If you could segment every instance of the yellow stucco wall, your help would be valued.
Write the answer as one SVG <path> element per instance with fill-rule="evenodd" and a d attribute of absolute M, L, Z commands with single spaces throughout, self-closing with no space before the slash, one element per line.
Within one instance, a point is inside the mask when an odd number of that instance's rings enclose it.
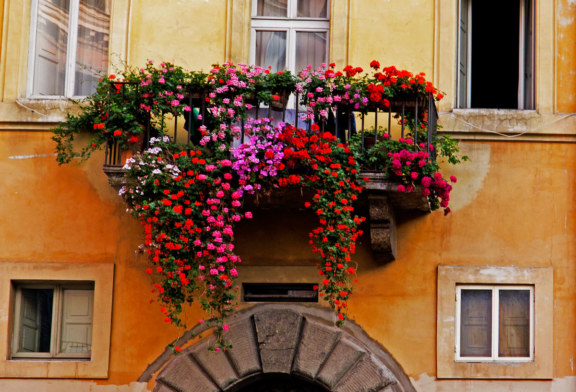
<path fill-rule="evenodd" d="M 447 116 L 443 120 L 450 132 L 467 140 L 460 147 L 472 160 L 456 168 L 445 168 L 460 179 L 453 190 L 452 213 L 445 218 L 439 211 L 425 216 L 398 215 L 398 260 L 384 266 L 373 260 L 365 236 L 354 260 L 358 262 L 358 285 L 350 304 L 350 316 L 395 357 L 420 391 L 570 391 L 575 389 L 576 325 L 575 203 L 576 129 L 573 122 L 563 114 L 576 111 L 574 1 L 558 0 L 554 9 L 555 48 L 551 91 L 556 92 L 542 106 L 557 108 L 521 132 L 505 124 L 495 130 L 482 123 L 482 129 L 471 130 Z M 102 154 L 81 165 L 57 166 L 53 154 L 55 148 L 48 130 L 63 113 L 56 104 L 32 112 L 27 102 L 16 101 L 24 92 L 28 1 L 6 0 L 0 19 L 3 39 L 0 115 L 0 250 L 0 262 L 94 262 L 115 264 L 109 378 L 101 380 L 9 380 L 0 378 L 0 389 L 18 392 L 32 390 L 59 391 L 132 392 L 152 389 L 153 383 L 134 383 L 141 373 L 182 331 L 165 324 L 157 304 L 148 304 L 153 297 L 145 256 L 135 252 L 141 242 L 141 226 L 125 212 L 125 206 L 109 185 L 101 170 Z M 438 265 L 550 266 L 554 267 L 554 380 L 530 382 L 522 381 L 436 380 L 436 271 Z M 208 69 L 211 64 L 249 53 L 245 45 L 247 28 L 238 25 L 238 10 L 245 11 L 249 2 L 228 0 L 126 0 L 117 2 L 112 62 L 141 65 L 148 59 L 173 61 L 191 69 Z M 442 35 L 438 11 L 442 4 L 452 7 L 454 2 L 423 0 L 334 0 L 332 8 L 348 25 L 337 24 L 334 36 L 348 38 L 331 43 L 331 57 L 366 67 L 372 59 L 427 74 L 432 80 L 448 80 L 453 62 L 439 56 L 452 38 Z M 258 279 L 258 266 L 279 263 L 285 266 L 313 266 L 313 254 L 307 250 L 304 231 L 311 221 L 305 217 L 281 228 L 273 223 L 276 218 L 291 219 L 280 212 L 261 212 L 252 223 L 242 225 L 238 246 L 253 281 Z M 276 270 L 264 269 L 260 273 L 263 280 L 275 275 L 280 279 L 290 274 L 280 265 Z M 513 133 L 528 132 L 523 141 L 494 134 L 490 130 Z M 201 315 L 196 307 L 187 312 L 187 320 L 191 326 Z M 271 247 L 249 235 L 254 231 L 261 238 L 271 236 L 275 243 Z M 501 113 L 485 113 L 483 120 L 498 120 Z M 0 317 L 6 317 L 6 309 L 0 305 Z"/>
<path fill-rule="evenodd" d="M 574 43 L 576 40 L 576 25 L 574 22 L 574 14 L 576 10 L 576 5 L 573 1 L 567 0 L 561 0 L 557 2 L 557 33 L 558 40 L 557 57 L 558 65 L 557 67 L 558 111 L 567 113 L 576 111 L 576 60 L 574 54 Z"/>

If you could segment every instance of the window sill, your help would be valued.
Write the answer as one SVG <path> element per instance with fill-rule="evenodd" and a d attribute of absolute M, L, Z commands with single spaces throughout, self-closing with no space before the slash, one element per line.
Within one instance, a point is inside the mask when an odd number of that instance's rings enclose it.
<path fill-rule="evenodd" d="M 454 108 L 452 111 L 454 115 L 467 116 L 490 115 L 503 115 L 519 117 L 519 118 L 524 117 L 530 118 L 538 115 L 537 110 L 533 109 L 495 109 L 473 108 Z"/>
<path fill-rule="evenodd" d="M 468 364 L 473 363 L 486 363 L 490 364 L 509 365 L 515 365 L 521 363 L 525 363 L 532 362 L 535 360 L 532 358 L 525 359 L 504 360 L 498 359 L 494 360 L 490 359 L 455 359 L 454 361 L 458 363 L 464 363 Z"/>

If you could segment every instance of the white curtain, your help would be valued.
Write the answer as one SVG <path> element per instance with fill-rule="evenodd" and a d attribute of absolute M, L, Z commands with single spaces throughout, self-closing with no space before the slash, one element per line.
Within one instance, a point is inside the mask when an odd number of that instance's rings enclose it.
<path fill-rule="evenodd" d="M 298 6 L 297 17 L 320 18 L 327 18 L 327 0 L 298 0 Z"/>
<path fill-rule="evenodd" d="M 272 16 L 287 17 L 287 0 L 258 0 L 257 11 L 257 16 Z"/>
<path fill-rule="evenodd" d="M 75 88 L 74 95 L 81 96 L 89 95 L 93 91 L 98 79 L 107 70 L 109 38 L 110 14 L 110 0 L 81 0 L 79 10 L 78 32 L 75 71 Z"/>
<path fill-rule="evenodd" d="M 285 69 L 286 65 L 286 31 L 256 31 L 256 64 L 265 67 L 271 66 L 271 72 L 276 72 Z"/>

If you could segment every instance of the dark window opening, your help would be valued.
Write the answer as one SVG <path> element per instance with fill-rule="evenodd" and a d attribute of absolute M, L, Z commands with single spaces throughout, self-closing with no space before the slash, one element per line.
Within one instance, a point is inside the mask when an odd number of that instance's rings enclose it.
<path fill-rule="evenodd" d="M 460 12 L 458 44 L 458 107 L 465 108 L 509 109 L 534 109 L 534 80 L 533 75 L 534 67 L 533 4 L 532 0 L 460 0 Z"/>
<path fill-rule="evenodd" d="M 472 64 L 471 81 L 471 108 L 491 108 L 514 109 L 518 108 L 519 52 L 519 1 L 482 0 L 484 1 L 472 1 L 472 47 L 471 60 Z"/>

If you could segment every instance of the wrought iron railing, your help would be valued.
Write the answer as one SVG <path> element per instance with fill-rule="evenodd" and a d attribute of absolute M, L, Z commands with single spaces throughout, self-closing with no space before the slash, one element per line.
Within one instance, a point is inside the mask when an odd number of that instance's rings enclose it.
<path fill-rule="evenodd" d="M 278 121 L 288 122 L 298 127 L 310 130 L 313 124 L 317 124 L 321 131 L 331 131 L 345 143 L 355 134 L 360 134 L 362 148 L 367 147 L 369 135 L 378 131 L 382 124 L 388 126 L 378 135 L 389 138 L 405 138 L 409 133 L 417 149 L 420 143 L 425 143 L 425 148 L 432 158 L 436 159 L 436 150 L 431 148 L 436 133 L 438 116 L 433 96 L 412 95 L 390 99 L 388 107 L 369 106 L 361 110 L 345 105 L 334 106 L 327 118 L 305 121 L 299 117 L 306 112 L 306 107 L 301 105 L 299 93 L 295 93 L 288 104 L 281 107 L 273 105 L 265 105 L 255 99 L 250 103 L 253 107 L 248 113 L 248 117 L 258 118 L 263 117 L 271 117 Z M 170 135 L 173 140 L 194 144 L 198 142 L 197 132 L 199 127 L 206 124 L 210 104 L 208 91 L 188 93 L 184 100 L 191 110 L 181 117 L 174 117 L 169 120 L 167 115 L 156 121 L 171 121 Z M 118 143 L 112 141 L 107 144 L 105 152 L 105 167 L 121 167 L 123 163 L 123 152 Z M 142 151 L 148 148 L 150 138 L 156 136 L 151 117 L 147 117 L 143 123 L 143 139 L 135 149 Z M 243 130 L 239 140 L 244 140 L 244 119 L 239 124 Z M 115 89 L 128 83 L 115 83 Z"/>

